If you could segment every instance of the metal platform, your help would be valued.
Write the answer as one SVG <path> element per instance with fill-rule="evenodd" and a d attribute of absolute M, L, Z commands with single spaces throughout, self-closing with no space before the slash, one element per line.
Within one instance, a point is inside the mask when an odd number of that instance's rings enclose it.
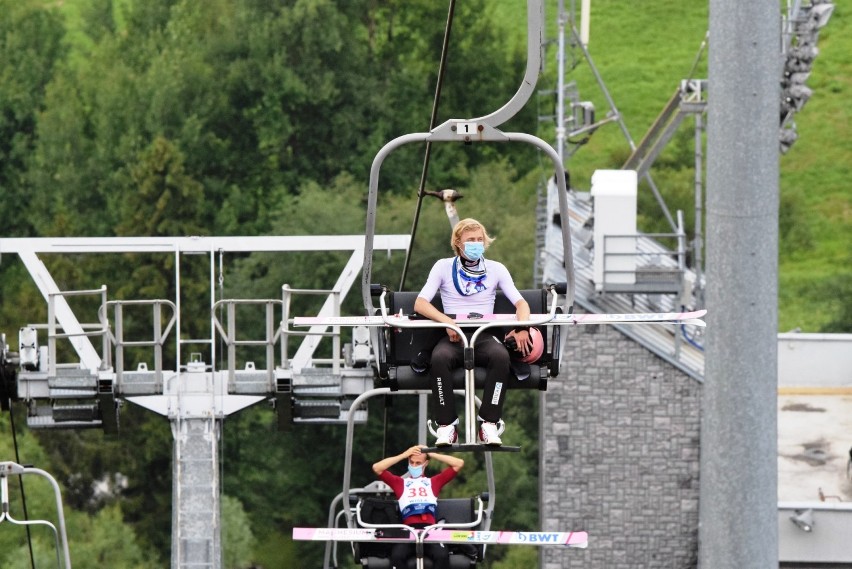
<path fill-rule="evenodd" d="M 423 447 L 421 451 L 428 453 L 434 452 L 441 453 L 470 452 L 520 452 L 521 447 L 517 446 L 474 444 L 453 444 L 455 445 L 436 447 Z"/>

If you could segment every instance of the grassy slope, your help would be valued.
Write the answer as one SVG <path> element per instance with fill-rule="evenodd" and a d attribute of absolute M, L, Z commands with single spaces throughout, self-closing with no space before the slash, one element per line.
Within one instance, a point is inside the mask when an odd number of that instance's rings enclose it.
<path fill-rule="evenodd" d="M 852 0 L 835 0 L 836 7 L 833 17 L 820 34 L 819 54 L 808 82 L 814 93 L 796 121 L 800 137 L 789 153 L 782 158 L 781 190 L 796 196 L 800 200 L 806 237 L 811 245 L 782 255 L 780 267 L 781 306 L 780 323 L 782 331 L 798 326 L 811 332 L 836 315 L 842 302 L 850 303 L 848 284 L 845 298 L 839 296 L 838 283 L 852 279 L 852 193 L 849 183 L 849 169 L 852 162 L 852 138 L 849 97 L 852 92 Z M 851 324 L 847 322 L 847 331 L 852 331 Z"/>
<path fill-rule="evenodd" d="M 852 156 L 849 97 L 852 92 L 852 0 L 835 0 L 835 13 L 820 35 L 820 51 L 808 83 L 815 93 L 796 120 L 800 138 L 788 153 L 781 157 L 781 179 L 782 203 L 793 217 L 792 238 L 785 241 L 780 254 L 779 330 L 797 328 L 814 332 L 836 317 L 842 304 L 851 300 L 841 296 L 842 282 L 850 276 L 852 241 L 850 227 L 852 196 L 847 178 Z M 688 76 L 697 60 L 695 77 L 707 77 L 707 54 L 697 57 L 707 29 L 708 2 L 684 2 L 677 0 L 597 0 L 593 1 L 589 51 L 633 139 L 637 144 L 681 81 Z M 587 189 L 592 172 L 600 168 L 618 168 L 628 155 L 629 147 L 620 129 L 614 124 L 603 127 L 567 162 L 574 186 Z M 593 100 L 600 120 L 609 108 L 587 64 L 583 60 L 566 79 L 577 81 L 581 100 Z M 680 194 L 680 206 L 667 201 L 670 209 L 683 206 L 683 195 L 692 195 L 692 172 L 684 172 L 671 178 L 654 178 L 664 195 Z M 549 50 L 548 71 L 538 86 L 541 90 L 552 87 L 554 49 Z M 555 2 L 546 2 L 549 37 L 554 37 Z M 692 137 L 690 120 L 681 125 L 679 136 Z M 539 136 L 553 141 L 552 127 L 542 126 Z M 549 102 L 542 102 L 542 114 L 550 113 Z M 659 211 L 639 213 L 651 216 L 659 215 Z"/>

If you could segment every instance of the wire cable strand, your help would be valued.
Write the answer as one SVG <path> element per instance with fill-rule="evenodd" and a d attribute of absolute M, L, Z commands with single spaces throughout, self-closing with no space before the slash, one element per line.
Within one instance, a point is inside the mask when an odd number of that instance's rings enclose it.
<path fill-rule="evenodd" d="M 402 271 L 399 287 L 400 291 L 404 290 L 407 274 L 420 217 L 431 155 L 431 142 L 427 140 L 424 156 L 423 166 L 417 196 L 418 198 L 411 230 L 411 238 Z M 443 84 L 450 38 L 455 8 L 456 0 L 450 0 L 442 47 L 442 51 L 439 66 L 438 75 L 429 126 L 430 131 L 437 126 L 437 118 L 441 92 Z"/>

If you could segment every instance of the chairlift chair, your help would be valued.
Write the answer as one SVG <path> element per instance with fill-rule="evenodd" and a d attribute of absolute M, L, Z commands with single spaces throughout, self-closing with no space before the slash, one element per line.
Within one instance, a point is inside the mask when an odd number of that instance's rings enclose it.
<path fill-rule="evenodd" d="M 389 328 L 380 329 L 379 341 L 376 345 L 376 367 L 380 385 L 389 387 L 393 391 L 401 389 L 430 389 L 428 373 L 415 371 L 410 364 L 420 351 L 429 350 L 440 335 L 446 333 L 443 328 Z M 542 328 L 545 343 L 544 352 L 538 360 L 528 365 L 528 375 L 518 373 L 522 369 L 513 369 L 514 374 L 507 386 L 511 389 L 533 389 L 546 390 L 548 377 L 556 377 L 559 372 L 559 359 L 561 337 L 559 326 L 550 326 L 547 332 Z M 417 292 L 394 292 L 386 291 L 386 302 L 389 313 L 414 314 L 414 304 Z M 542 314 L 548 311 L 548 288 L 519 291 L 528 303 L 532 314 Z M 494 310 L 496 314 L 514 314 L 515 309 L 502 292 L 498 292 Z M 482 388 L 485 378 L 485 369 L 478 366 L 475 370 L 475 382 L 477 389 Z M 464 368 L 459 368 L 453 377 L 454 385 L 461 389 L 464 385 Z M 499 327 L 492 333 L 501 339 L 512 327 Z M 439 295 L 432 302 L 438 309 L 443 310 Z M 562 311 L 557 307 L 557 314 Z"/>

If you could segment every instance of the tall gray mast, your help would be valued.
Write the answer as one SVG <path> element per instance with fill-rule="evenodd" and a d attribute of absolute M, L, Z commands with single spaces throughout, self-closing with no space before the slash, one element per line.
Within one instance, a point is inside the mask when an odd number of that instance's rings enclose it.
<path fill-rule="evenodd" d="M 708 100 L 706 248 L 707 258 L 707 327 L 705 382 L 702 396 L 699 566 L 704 569 L 778 567 L 777 476 L 777 308 L 779 163 L 778 140 L 781 59 L 779 45 L 781 15 L 777 0 L 710 0 L 709 96 Z"/>

